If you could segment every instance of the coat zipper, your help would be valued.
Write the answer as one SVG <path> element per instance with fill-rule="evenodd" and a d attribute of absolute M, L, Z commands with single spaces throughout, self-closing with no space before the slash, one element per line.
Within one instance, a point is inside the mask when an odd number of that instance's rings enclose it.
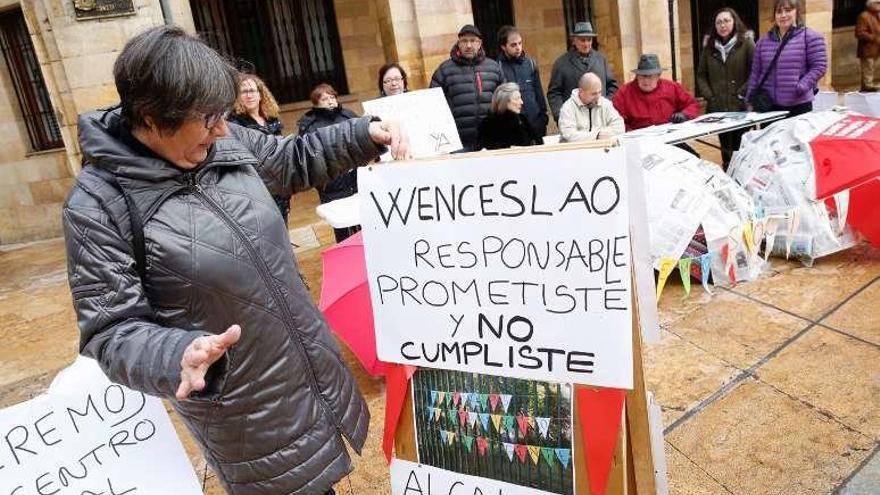
<path fill-rule="evenodd" d="M 319 401 L 325 414 L 340 434 L 353 444 L 353 440 L 344 430 L 336 418 L 319 389 L 312 363 L 305 349 L 304 340 L 299 331 L 290 326 L 287 322 L 294 319 L 284 299 L 271 279 L 271 274 L 268 267 L 258 255 L 253 245 L 240 228 L 213 199 L 206 193 L 198 182 L 196 175 L 191 174 L 186 177 L 190 187 L 194 195 L 219 216 L 242 242 L 260 272 L 261 277 L 284 314 L 285 320 L 284 324 L 289 333 L 294 334 L 297 346 L 308 367 L 310 388 Z"/>

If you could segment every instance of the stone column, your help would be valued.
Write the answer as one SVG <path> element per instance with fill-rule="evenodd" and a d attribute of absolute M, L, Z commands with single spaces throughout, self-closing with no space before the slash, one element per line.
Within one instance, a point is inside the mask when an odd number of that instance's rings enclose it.
<path fill-rule="evenodd" d="M 442 2 L 431 0 L 376 0 L 381 4 L 379 10 L 379 18 L 386 59 L 398 61 L 408 72 L 410 89 L 418 89 L 427 87 L 434 70 L 449 57 L 449 51 L 456 39 L 460 26 L 474 23 L 470 0 L 449 0 Z M 491 38 L 487 32 L 483 35 Z"/>

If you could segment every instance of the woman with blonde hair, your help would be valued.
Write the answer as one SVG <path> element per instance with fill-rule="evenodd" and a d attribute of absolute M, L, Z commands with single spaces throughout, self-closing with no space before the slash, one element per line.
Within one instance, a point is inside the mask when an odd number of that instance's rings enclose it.
<path fill-rule="evenodd" d="M 514 146 L 528 146 L 542 143 L 542 138 L 536 134 L 522 113 L 523 101 L 519 86 L 515 83 L 509 82 L 499 85 L 494 92 L 489 113 L 480 123 L 478 129 L 478 144 L 477 149 L 502 149 Z"/>
<path fill-rule="evenodd" d="M 239 95 L 234 104 L 228 120 L 239 125 L 262 132 L 269 135 L 282 135 L 283 125 L 279 119 L 279 106 L 266 85 L 259 77 L 253 74 L 241 73 L 238 78 Z M 277 205 L 286 224 L 288 220 L 291 196 L 277 196 L 273 195 L 273 199 Z"/>

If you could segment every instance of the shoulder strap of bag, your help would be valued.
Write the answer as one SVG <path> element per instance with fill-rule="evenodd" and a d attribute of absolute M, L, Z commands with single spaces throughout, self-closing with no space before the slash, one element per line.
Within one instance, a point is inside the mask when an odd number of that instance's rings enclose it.
<path fill-rule="evenodd" d="M 142 281 L 145 281 L 146 265 L 146 259 L 143 220 L 139 212 L 135 206 L 133 199 L 130 195 L 119 183 L 115 174 L 98 167 L 92 166 L 92 171 L 119 191 L 124 197 L 128 210 L 131 224 L 133 248 L 136 266 L 136 269 Z"/>
<path fill-rule="evenodd" d="M 762 88 L 776 64 L 782 51 L 787 43 L 795 35 L 794 30 L 792 30 L 784 37 L 776 51 L 774 57 L 768 66 L 763 75 L 757 87 L 758 89 Z"/>

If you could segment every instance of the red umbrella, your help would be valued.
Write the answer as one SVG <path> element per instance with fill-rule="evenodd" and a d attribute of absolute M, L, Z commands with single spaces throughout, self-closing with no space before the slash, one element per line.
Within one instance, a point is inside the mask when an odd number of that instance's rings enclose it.
<path fill-rule="evenodd" d="M 323 282 L 319 306 L 331 328 L 350 348 L 368 373 L 375 377 L 384 375 L 386 364 L 377 358 L 375 332 L 372 308 L 368 283 L 362 235 L 358 232 L 342 242 L 322 252 L 323 264 Z"/>
<path fill-rule="evenodd" d="M 850 190 L 850 195 L 847 222 L 857 230 L 874 245 L 880 246 L 880 207 L 876 199 L 880 193 L 880 119 L 864 116 L 847 116 L 830 126 L 810 142 L 814 160 L 816 200 L 826 199 L 840 192 Z"/>

